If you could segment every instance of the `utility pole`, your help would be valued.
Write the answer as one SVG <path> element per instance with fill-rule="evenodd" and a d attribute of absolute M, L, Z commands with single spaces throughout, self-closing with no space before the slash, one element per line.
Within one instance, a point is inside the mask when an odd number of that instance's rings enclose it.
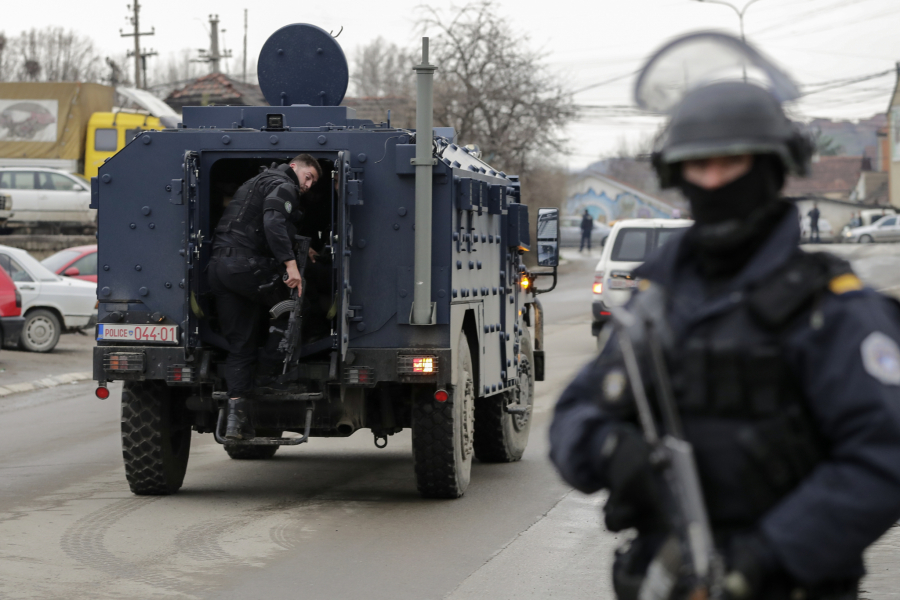
<path fill-rule="evenodd" d="M 748 8 L 760 0 L 751 0 L 741 9 L 739 9 L 730 3 L 719 0 L 695 0 L 699 2 L 718 4 L 728 7 L 735 11 L 739 18 L 741 40 L 745 42 L 744 23 L 744 16 Z"/>
<path fill-rule="evenodd" d="M 144 83 L 143 87 L 146 87 L 145 55 L 142 58 L 142 53 L 140 47 L 140 37 L 154 35 L 155 33 L 155 27 L 151 28 L 151 32 L 140 32 L 139 21 L 139 15 L 140 7 L 139 0 L 133 0 L 133 4 L 127 6 L 133 13 L 129 20 L 133 26 L 133 33 L 124 33 L 120 28 L 120 37 L 134 37 L 134 50 L 128 52 L 128 57 L 135 57 L 135 62 L 134 66 L 135 72 L 135 87 L 141 88 L 141 80 L 142 62 L 144 66 Z M 156 51 L 151 54 L 149 52 L 146 56 L 156 55 Z"/>
<path fill-rule="evenodd" d="M 219 65 L 220 60 L 224 58 L 231 58 L 232 55 L 230 50 L 226 50 L 220 53 L 218 40 L 219 28 L 218 29 L 219 19 L 218 15 L 209 15 L 210 29 L 210 47 L 208 51 L 204 49 L 199 49 L 200 57 L 191 62 L 204 62 L 210 64 L 210 73 L 220 72 Z"/>
<path fill-rule="evenodd" d="M 247 84 L 247 42 L 248 20 L 248 10 L 244 8 L 244 26 L 243 49 L 243 69 L 242 78 L 244 83 Z"/>

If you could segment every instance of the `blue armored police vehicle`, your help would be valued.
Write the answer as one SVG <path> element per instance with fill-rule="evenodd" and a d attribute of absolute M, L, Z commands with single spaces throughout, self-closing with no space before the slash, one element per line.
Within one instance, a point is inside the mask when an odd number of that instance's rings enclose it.
<path fill-rule="evenodd" d="M 233 459 L 270 459 L 280 446 L 304 443 L 312 437 L 349 436 L 360 429 L 370 429 L 379 448 L 404 428 L 412 429 L 413 462 L 418 489 L 424 497 L 460 497 L 469 483 L 472 460 L 509 463 L 522 457 L 529 434 L 535 380 L 543 379 L 541 312 L 533 280 L 540 275 L 554 275 L 558 258 L 556 210 L 541 208 L 539 229 L 533 243 L 518 178 L 492 169 L 472 147 L 458 145 L 453 130 L 432 125 L 432 65 L 428 65 L 427 38 L 418 72 L 417 130 L 407 130 L 356 118 L 354 109 L 340 106 L 348 81 L 348 65 L 332 35 L 312 25 L 284 26 L 267 40 L 258 62 L 260 85 L 270 106 L 186 106 L 178 128 L 143 132 L 103 165 L 92 182 L 92 206 L 99 211 L 99 320 L 93 366 L 98 398 L 109 397 L 108 382 L 122 380 L 122 437 L 126 476 L 134 494 L 170 494 L 182 487 L 193 431 L 212 434 Z M 313 157 L 322 169 L 317 182 L 297 199 L 297 265 L 314 254 L 318 283 L 311 285 L 309 260 L 302 295 L 292 295 L 278 276 L 259 284 L 284 295 L 274 306 L 258 306 L 265 316 L 258 369 L 248 412 L 256 437 L 232 440 L 224 434 L 228 343 L 207 274 L 223 214 L 243 184 L 265 170 L 285 165 L 302 153 Z M 521 258 L 534 245 L 545 272 L 528 271 Z"/>

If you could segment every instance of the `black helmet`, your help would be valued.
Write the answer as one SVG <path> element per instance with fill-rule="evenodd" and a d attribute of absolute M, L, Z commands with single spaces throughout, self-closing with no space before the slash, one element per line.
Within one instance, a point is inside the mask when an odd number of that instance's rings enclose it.
<path fill-rule="evenodd" d="M 663 187 L 670 187 L 676 183 L 678 173 L 672 166 L 684 160 L 743 154 L 771 154 L 777 156 L 785 171 L 803 175 L 808 172 L 813 146 L 811 140 L 798 125 L 788 120 L 780 103 L 800 97 L 799 89 L 790 77 L 770 60 L 738 38 L 718 32 L 698 32 L 681 37 L 665 45 L 653 55 L 642 69 L 635 86 L 635 102 L 645 110 L 672 115 L 669 124 L 657 140 L 653 161 Z"/>
<path fill-rule="evenodd" d="M 788 119 L 777 99 L 768 91 L 754 84 L 737 81 L 727 81 L 707 85 L 689 92 L 674 109 L 670 122 L 657 142 L 657 148 L 653 155 L 653 164 L 659 176 L 662 187 L 670 187 L 676 183 L 677 175 L 672 166 L 685 160 L 744 154 L 772 154 L 778 157 L 786 172 L 804 175 L 808 173 L 812 149 L 811 142 L 798 125 Z"/>

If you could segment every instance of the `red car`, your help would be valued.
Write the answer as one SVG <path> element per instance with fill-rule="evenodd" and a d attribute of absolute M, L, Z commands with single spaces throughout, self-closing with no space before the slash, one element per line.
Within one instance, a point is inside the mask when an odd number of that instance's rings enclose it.
<path fill-rule="evenodd" d="M 3 268 L 0 268 L 0 341 L 5 345 L 14 345 L 18 343 L 25 319 L 21 315 L 22 297 L 12 280 Z"/>
<path fill-rule="evenodd" d="M 96 283 L 97 279 L 97 245 L 86 245 L 62 250 L 40 262 L 54 273 Z"/>

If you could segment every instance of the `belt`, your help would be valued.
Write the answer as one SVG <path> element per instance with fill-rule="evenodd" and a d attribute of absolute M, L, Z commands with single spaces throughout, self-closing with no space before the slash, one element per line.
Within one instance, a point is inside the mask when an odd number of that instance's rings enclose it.
<path fill-rule="evenodd" d="M 225 247 L 227 248 L 216 248 L 212 250 L 212 258 L 227 257 L 263 258 L 258 252 L 249 249 L 241 248 Z"/>

